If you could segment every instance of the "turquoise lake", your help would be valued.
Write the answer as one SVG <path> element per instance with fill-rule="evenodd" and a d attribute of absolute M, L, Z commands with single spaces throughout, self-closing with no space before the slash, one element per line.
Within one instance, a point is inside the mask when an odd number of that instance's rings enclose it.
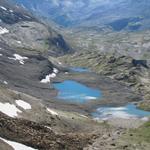
<path fill-rule="evenodd" d="M 58 90 L 58 94 L 57 97 L 58 99 L 66 102 L 73 103 L 83 104 L 90 101 L 95 100 L 99 100 L 102 98 L 102 94 L 100 90 L 92 88 L 73 80 L 66 80 L 60 83 L 55 83 L 53 84 L 54 88 Z M 150 116 L 150 112 L 141 110 L 135 107 L 137 106 L 132 103 L 130 103 L 126 105 L 121 107 L 100 107 L 93 113 L 92 114 L 93 118 L 99 119 L 103 119 L 120 118 L 126 119 L 131 118 L 141 118 Z M 88 69 L 84 68 L 70 68 L 71 71 L 84 73 L 85 72 L 90 72 Z"/>
<path fill-rule="evenodd" d="M 53 84 L 54 88 L 58 90 L 58 94 L 57 97 L 58 99 L 73 103 L 82 103 L 82 104 L 87 102 L 91 100 L 93 100 L 100 99 L 102 96 L 101 91 L 99 90 L 88 87 L 83 84 L 80 83 L 72 80 L 66 80 L 66 81 L 59 83 L 57 83 Z"/>
<path fill-rule="evenodd" d="M 96 110 L 97 111 L 92 114 L 94 118 L 104 119 L 117 118 L 121 118 L 125 119 L 132 118 L 141 118 L 150 116 L 150 112 L 138 109 L 137 107 L 136 109 L 136 105 L 132 104 L 127 104 L 126 106 L 120 107 L 101 107 Z"/>
<path fill-rule="evenodd" d="M 71 67 L 70 70 L 76 72 L 84 73 L 85 72 L 90 72 L 90 70 L 86 68 L 75 67 Z"/>

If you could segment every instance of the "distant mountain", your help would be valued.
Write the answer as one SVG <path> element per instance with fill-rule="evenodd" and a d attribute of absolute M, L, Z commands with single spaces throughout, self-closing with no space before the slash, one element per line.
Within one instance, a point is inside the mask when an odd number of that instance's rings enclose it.
<path fill-rule="evenodd" d="M 111 28 L 116 31 L 119 31 L 123 29 L 133 30 L 149 28 L 150 18 L 150 5 L 149 0 L 115 0 L 31 0 L 33 1 L 27 0 L 15 0 L 16 3 L 28 9 L 37 15 L 40 15 L 41 17 L 45 17 L 49 19 L 54 21 L 60 25 L 67 27 L 74 26 L 91 26 L 95 25 L 100 26 L 106 26 Z"/>
<path fill-rule="evenodd" d="M 41 52 L 53 54 L 58 55 L 66 53 L 71 49 L 69 47 L 61 35 L 55 31 L 49 26 L 46 25 L 40 21 L 33 15 L 30 12 L 23 8 L 15 5 L 8 0 L 3 0 L 1 1 L 0 2 L 0 32 L 2 32 L 2 30 L 6 29 L 8 33 L 6 34 L 0 34 L 0 40 L 11 47 L 19 49 L 27 49 L 33 52 Z"/>
<path fill-rule="evenodd" d="M 53 72 L 54 68 L 54 63 L 51 62 L 49 56 L 56 55 L 62 55 L 70 51 L 69 47 L 61 35 L 55 31 L 50 27 L 42 23 L 31 14 L 27 11 L 20 7 L 14 5 L 7 0 L 2 0 L 0 3 L 0 86 L 6 83 L 10 83 L 9 86 L 11 85 L 12 89 L 19 87 L 23 87 L 21 89 L 31 89 L 38 86 L 43 78 L 47 75 Z M 35 90 L 39 92 L 39 88 Z M 20 88 L 16 89 L 20 91 Z M 1 100 L 1 93 L 0 98 Z"/>
<path fill-rule="evenodd" d="M 70 134 L 70 132 L 75 131 L 74 126 L 75 115 L 78 121 L 79 115 L 77 112 L 74 116 L 74 112 L 67 112 L 68 107 L 64 106 L 65 104 L 51 99 L 56 96 L 57 92 L 52 85 L 52 79 L 61 71 L 63 75 L 62 64 L 56 58 L 52 58 L 51 54 L 60 55 L 67 53 L 70 49 L 62 36 L 51 28 L 40 21 L 29 12 L 22 7 L 16 6 L 6 0 L 0 0 L 0 150 L 10 150 L 19 148 L 21 150 L 37 149 L 50 150 L 50 149 L 57 150 L 70 149 L 71 146 L 75 150 L 82 149 L 86 146 L 89 140 L 90 136 L 87 138 L 75 132 Z M 84 116 L 82 117 L 84 125 L 81 125 L 81 118 L 75 126 L 83 126 L 84 130 L 87 123 Z M 60 107 L 57 109 L 62 115 L 57 114 L 52 108 L 56 106 Z M 64 114 L 58 109 L 66 107 Z M 74 117 L 73 119 L 68 118 L 68 114 Z M 93 130 L 95 126 L 95 122 L 93 120 Z M 62 74 L 60 79 L 63 79 Z M 88 118 L 89 122 L 92 120 Z M 59 131 L 59 133 L 55 132 Z"/>

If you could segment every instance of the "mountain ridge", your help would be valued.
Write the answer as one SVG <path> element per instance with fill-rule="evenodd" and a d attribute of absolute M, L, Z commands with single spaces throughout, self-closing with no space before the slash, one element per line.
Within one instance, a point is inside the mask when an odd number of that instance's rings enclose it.
<path fill-rule="evenodd" d="M 135 107 L 139 107 L 148 111 L 150 110 L 150 72 L 146 57 L 148 56 L 150 44 L 149 32 L 146 26 L 141 26 L 142 21 L 146 19 L 138 15 L 131 16 L 129 12 L 125 18 L 121 16 L 116 18 L 115 14 L 111 14 L 108 18 L 113 16 L 112 20 L 107 21 L 106 12 L 110 9 L 109 14 L 114 10 L 114 5 L 122 5 L 126 8 L 131 1 L 139 4 L 141 1 L 129 0 L 120 0 L 116 1 L 108 0 L 61 0 L 1 0 L 0 3 L 0 150 L 9 150 L 16 149 L 19 144 L 19 149 L 60 150 L 89 150 L 96 149 L 107 150 L 105 149 L 132 150 L 139 149 L 146 150 L 150 150 L 149 134 L 150 128 L 150 122 L 148 116 L 136 116 L 128 114 L 124 110 L 127 103 L 131 104 Z M 68 102 L 58 98 L 61 91 L 54 87 L 57 84 L 62 84 L 69 80 L 76 82 L 90 89 L 95 89 L 102 93 L 102 97 L 95 97 L 91 96 L 90 91 L 87 93 L 77 87 L 78 91 L 82 91 L 76 96 L 87 97 L 88 102 L 84 103 Z M 106 118 L 101 119 L 101 115 L 96 116 L 94 115 L 102 106 L 111 107 L 117 115 L 110 112 L 106 113 Z M 105 21 L 99 24 L 99 17 L 97 21 L 92 15 L 96 16 L 93 12 L 104 14 Z M 72 83 L 64 93 L 64 97 L 70 91 L 71 97 L 75 97 Z M 136 59 L 132 57 L 138 52 L 135 57 L 139 57 L 144 53 L 143 59 Z M 129 25 L 133 27 L 131 32 Z M 75 68 L 80 66 L 84 68 Z M 60 24 L 55 27 L 56 23 Z M 147 3 L 147 0 L 142 1 Z M 66 88 L 66 85 L 61 87 Z"/>
<path fill-rule="evenodd" d="M 121 0 L 115 1 L 109 0 L 103 1 L 105 0 L 93 0 L 83 1 L 85 0 L 70 1 L 62 0 L 64 1 L 54 0 L 56 1 L 50 0 L 46 0 L 41 3 L 38 1 L 33 0 L 30 4 L 27 0 L 25 1 L 20 0 L 16 0 L 14 1 L 18 4 L 24 5 L 23 6 L 28 9 L 32 12 L 48 18 L 48 19 L 52 20 L 58 24 L 64 26 L 64 27 L 81 26 L 91 26 L 95 25 L 100 26 L 106 26 L 110 27 L 114 30 L 116 29 L 111 25 L 114 24 L 116 20 L 117 21 L 123 24 L 122 22 L 125 21 L 124 27 L 123 27 L 119 30 L 121 30 L 128 26 L 128 30 L 146 29 L 150 27 L 148 25 L 150 21 L 149 10 L 149 5 L 148 0 L 140 1 L 130 0 L 124 1 L 126 0 Z M 138 18 L 133 20 L 132 18 Z"/>

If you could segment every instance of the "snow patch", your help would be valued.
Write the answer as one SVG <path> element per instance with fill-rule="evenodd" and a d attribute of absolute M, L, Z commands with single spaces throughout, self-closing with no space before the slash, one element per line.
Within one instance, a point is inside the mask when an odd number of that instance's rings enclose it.
<path fill-rule="evenodd" d="M 9 10 L 9 12 L 13 13 L 13 10 Z"/>
<path fill-rule="evenodd" d="M 104 107 L 98 108 L 96 113 L 92 114 L 98 119 L 99 117 L 99 119 L 106 120 L 115 118 L 128 119 L 140 119 L 144 121 L 144 120 L 146 121 L 150 115 L 150 112 L 144 111 L 137 108 L 136 109 L 136 105 L 132 104 L 129 104 L 123 107 Z"/>
<path fill-rule="evenodd" d="M 83 95 L 85 94 L 80 94 L 72 93 L 72 95 L 68 95 L 68 92 L 64 92 L 63 97 L 66 99 L 77 99 L 77 98 L 89 100 L 95 100 L 98 98 L 90 96 Z"/>
<path fill-rule="evenodd" d="M 50 83 L 50 77 L 51 76 L 47 75 L 44 80 L 43 78 L 40 82 L 43 83 Z"/>
<path fill-rule="evenodd" d="M 86 96 L 85 95 L 85 99 L 92 100 L 96 100 L 97 98 L 98 97 Z"/>
<path fill-rule="evenodd" d="M 26 15 L 23 16 L 29 19 L 31 19 L 31 17 Z"/>
<path fill-rule="evenodd" d="M 22 100 L 16 100 L 16 104 L 24 109 L 31 109 L 31 105 L 28 103 Z"/>
<path fill-rule="evenodd" d="M 0 101 L 0 111 L 7 115 L 11 117 L 17 117 L 18 116 L 17 113 L 19 113 L 23 112 L 19 110 L 15 105 L 8 103 L 1 103 Z"/>
<path fill-rule="evenodd" d="M 88 118 L 87 116 L 80 114 L 81 117 Z"/>
<path fill-rule="evenodd" d="M 144 117 L 140 119 L 143 121 L 149 121 L 149 118 L 148 117 Z"/>
<path fill-rule="evenodd" d="M 37 150 L 35 149 L 22 144 L 15 142 L 4 139 L 0 137 L 0 141 L 1 140 L 8 144 L 15 150 Z"/>
<path fill-rule="evenodd" d="M 51 78 L 55 78 L 57 76 L 55 75 L 57 74 L 53 73 L 48 76 Z"/>
<path fill-rule="evenodd" d="M 53 115 L 57 115 L 59 114 L 51 109 L 47 108 L 47 112 L 48 111 Z"/>
<path fill-rule="evenodd" d="M 124 107 L 117 107 L 115 108 L 110 108 L 111 111 L 123 111 L 128 109 Z"/>
<path fill-rule="evenodd" d="M 52 130 L 52 128 L 48 126 L 45 126 L 46 128 Z"/>
<path fill-rule="evenodd" d="M 0 53 L 0 56 L 2 56 L 4 55 Z"/>
<path fill-rule="evenodd" d="M 19 63 L 23 65 L 25 62 L 26 61 L 23 61 L 28 59 L 28 57 L 22 57 L 22 56 L 18 54 L 14 54 L 12 55 L 16 58 L 10 57 L 7 58 L 9 59 L 13 59 L 11 60 L 19 61 Z"/>
<path fill-rule="evenodd" d="M 65 74 L 70 74 L 67 72 L 65 72 Z"/>
<path fill-rule="evenodd" d="M 117 108 L 101 108 L 97 109 L 97 110 L 100 115 L 101 116 L 94 118 L 98 120 L 99 119 L 106 120 L 114 118 L 128 119 L 135 118 L 139 117 L 133 114 L 130 114 L 125 111 L 128 110 L 124 107 L 117 107 L 119 108 L 115 107 Z"/>
<path fill-rule="evenodd" d="M 23 43 L 21 41 L 17 41 L 18 45 L 19 44 Z"/>
<path fill-rule="evenodd" d="M 0 35 L 4 34 L 9 33 L 9 30 L 0 26 Z"/>
<path fill-rule="evenodd" d="M 59 72 L 58 69 L 54 68 L 53 69 L 53 73 L 52 73 L 48 75 L 46 75 L 46 77 L 39 82 L 43 83 L 50 83 L 51 78 L 55 78 L 57 73 Z"/>
<path fill-rule="evenodd" d="M 0 8 L 6 11 L 8 10 L 4 7 L 2 6 L 1 6 L 0 7 Z"/>
<path fill-rule="evenodd" d="M 136 118 L 137 116 L 136 115 L 132 115 L 127 113 L 123 111 L 114 111 L 116 112 L 112 112 L 112 118 L 120 118 L 125 119 Z M 108 115 L 109 115 L 109 111 L 108 113 L 105 114 Z"/>
<path fill-rule="evenodd" d="M 58 73 L 58 69 L 54 68 L 53 67 L 53 72 L 57 74 Z"/>
<path fill-rule="evenodd" d="M 6 85 L 9 83 L 6 81 L 2 82 Z"/>

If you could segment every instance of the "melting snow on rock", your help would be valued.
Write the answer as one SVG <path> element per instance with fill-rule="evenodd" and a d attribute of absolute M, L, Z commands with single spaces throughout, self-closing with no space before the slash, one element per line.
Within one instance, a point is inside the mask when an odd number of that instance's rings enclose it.
<path fill-rule="evenodd" d="M 99 120 L 99 119 L 106 120 L 114 118 L 129 119 L 133 119 L 140 118 L 146 120 L 144 119 L 148 119 L 144 117 L 148 117 L 150 116 L 150 112 L 138 109 L 136 106 L 137 105 L 131 104 L 127 104 L 126 106 L 122 107 L 101 107 L 97 109 L 96 113 L 93 113 L 94 117 Z"/>
<path fill-rule="evenodd" d="M 1 6 L 0 7 L 0 8 L 6 11 L 8 10 L 4 7 L 2 6 Z"/>
<path fill-rule="evenodd" d="M 6 81 L 2 82 L 6 85 L 9 83 Z"/>
<path fill-rule="evenodd" d="M 0 25 L 0 35 L 4 34 L 9 33 L 9 30 L 5 28 L 2 28 Z"/>
<path fill-rule="evenodd" d="M 55 78 L 57 73 L 58 73 L 58 69 L 54 68 L 53 67 L 53 72 L 51 74 L 47 75 L 46 76 L 46 77 L 39 82 L 44 83 L 50 83 L 50 79 L 53 78 Z"/>
<path fill-rule="evenodd" d="M 31 109 L 31 105 L 28 103 L 22 100 L 16 100 L 16 104 L 24 109 Z"/>
<path fill-rule="evenodd" d="M 15 150 L 37 150 L 35 149 L 34 149 L 25 145 L 15 142 L 4 139 L 0 137 L 0 141 L 1 140 L 8 144 Z"/>
<path fill-rule="evenodd" d="M 48 111 L 53 115 L 57 115 L 59 114 L 51 109 L 47 108 L 47 112 Z"/>
<path fill-rule="evenodd" d="M 13 59 L 11 60 L 19 61 L 19 63 L 23 65 L 25 62 L 26 59 L 27 61 L 28 57 L 24 57 L 18 54 L 14 54 L 12 55 L 16 58 L 10 57 L 7 58 L 9 59 Z"/>
<path fill-rule="evenodd" d="M 8 103 L 1 103 L 0 101 L 0 111 L 7 115 L 11 117 L 15 117 L 19 115 L 16 114 L 19 113 L 23 112 L 19 110 L 15 105 Z"/>

